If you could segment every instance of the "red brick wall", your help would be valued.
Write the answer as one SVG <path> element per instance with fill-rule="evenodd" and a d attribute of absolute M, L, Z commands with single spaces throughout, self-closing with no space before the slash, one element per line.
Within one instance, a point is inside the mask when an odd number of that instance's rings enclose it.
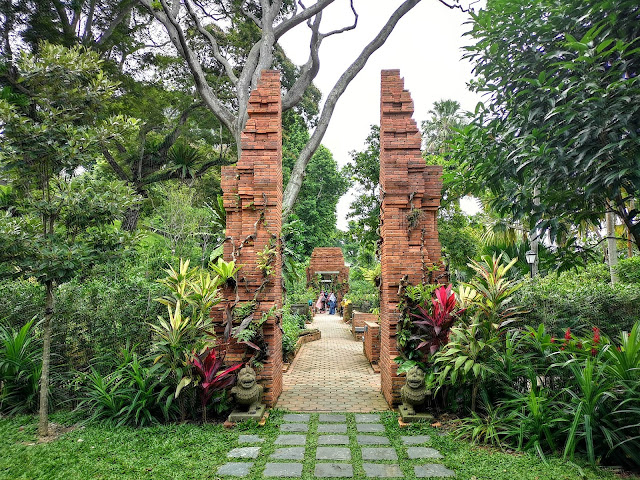
<path fill-rule="evenodd" d="M 433 265 L 440 265 L 441 246 L 438 239 L 436 218 L 440 200 L 442 184 L 442 170 L 440 166 L 427 166 L 421 154 L 421 138 L 415 121 L 412 117 L 414 109 L 410 93 L 404 89 L 404 83 L 398 70 L 383 70 L 381 84 L 380 164 L 381 202 L 381 216 L 380 225 L 382 241 L 380 249 L 381 259 L 381 343 L 380 360 L 382 392 L 390 406 L 400 403 L 400 389 L 405 379 L 397 375 L 397 365 L 393 359 L 398 356 L 396 337 L 399 314 L 397 306 L 399 300 L 398 288 L 403 277 L 411 284 L 435 282 L 438 277 L 440 282 L 444 282 L 442 270 L 431 274 L 428 269 Z"/>
<path fill-rule="evenodd" d="M 266 287 L 260 294 L 254 316 L 258 318 L 273 306 L 282 307 L 281 255 L 282 195 L 283 190 L 282 171 L 282 144 L 280 72 L 266 70 L 262 72 L 256 91 L 251 92 L 248 110 L 249 118 L 241 137 L 241 157 L 236 165 L 222 168 L 222 184 L 224 204 L 227 213 L 224 257 L 226 261 L 233 260 L 242 267 L 238 274 L 237 293 L 240 303 L 251 301 L 265 278 L 257 265 L 259 252 L 270 242 L 274 242 L 277 253 L 273 272 Z M 263 325 L 263 332 L 268 348 L 268 356 L 258 377 L 259 382 L 265 387 L 264 402 L 271 407 L 275 404 L 282 390 L 282 334 L 278 324 L 280 319 L 273 316 Z M 225 305 L 233 303 L 237 291 L 227 288 L 223 293 L 226 300 L 212 312 L 215 319 L 222 322 Z M 229 348 L 228 359 L 246 360 L 245 346 L 235 345 Z M 223 330 L 222 326 L 216 330 L 219 335 Z"/>
<path fill-rule="evenodd" d="M 363 334 L 355 332 L 356 326 L 361 328 L 365 326 L 365 322 L 377 322 L 379 318 L 377 314 L 366 313 L 358 312 L 353 312 L 352 315 L 352 325 L 351 323 L 352 334 L 356 340 L 363 340 Z"/>
<path fill-rule="evenodd" d="M 309 266 L 306 271 L 307 275 L 307 284 L 311 286 L 315 281 L 316 272 L 325 272 L 332 271 L 339 272 L 336 279 L 343 285 L 342 289 L 336 293 L 339 304 L 342 300 L 349 289 L 349 267 L 345 266 L 345 263 L 342 251 L 339 247 L 316 247 L 312 253 Z M 315 293 L 319 295 L 320 291 Z M 314 301 L 317 301 L 317 295 Z"/>
<path fill-rule="evenodd" d="M 378 363 L 380 356 L 380 327 L 379 323 L 366 321 L 365 324 L 364 343 L 363 347 L 365 355 L 371 364 Z"/>

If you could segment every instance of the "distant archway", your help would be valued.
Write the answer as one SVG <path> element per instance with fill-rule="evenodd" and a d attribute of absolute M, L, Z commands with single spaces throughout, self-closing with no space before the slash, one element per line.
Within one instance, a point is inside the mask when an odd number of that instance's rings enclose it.
<path fill-rule="evenodd" d="M 340 303 L 349 289 L 349 267 L 345 263 L 342 251 L 339 247 L 316 247 L 312 253 L 309 266 L 306 271 L 307 275 L 307 285 L 313 288 L 318 293 L 322 290 L 334 291 Z"/>

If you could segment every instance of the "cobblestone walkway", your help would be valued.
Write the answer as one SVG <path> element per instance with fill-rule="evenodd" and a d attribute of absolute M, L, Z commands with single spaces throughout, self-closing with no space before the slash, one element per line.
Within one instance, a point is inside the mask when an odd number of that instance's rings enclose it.
<path fill-rule="evenodd" d="M 217 475 L 225 477 L 245 477 L 251 475 L 255 478 L 357 478 L 426 478 L 453 477 L 456 473 L 443 465 L 444 458 L 437 449 L 431 447 L 432 441 L 430 436 L 399 432 L 391 427 L 397 417 L 387 413 L 385 423 L 379 414 L 351 414 L 284 414 L 276 435 L 239 435 L 237 442 L 232 443 L 227 454 L 227 462 L 217 468 Z"/>
<path fill-rule="evenodd" d="M 344 323 L 338 315 L 317 314 L 311 326 L 320 330 L 322 335 L 321 340 L 305 344 L 299 352 L 289 370 L 283 377 L 283 391 L 277 403 L 278 408 L 302 412 L 362 412 L 383 411 L 389 409 L 380 391 L 380 375 L 374 373 L 363 353 L 363 345 L 361 341 L 355 341 L 351 334 L 350 326 Z"/>

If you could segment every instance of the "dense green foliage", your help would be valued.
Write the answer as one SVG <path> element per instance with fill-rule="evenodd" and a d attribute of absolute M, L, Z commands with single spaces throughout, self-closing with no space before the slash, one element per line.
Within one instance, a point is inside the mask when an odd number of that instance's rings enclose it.
<path fill-rule="evenodd" d="M 282 356 L 285 361 L 290 359 L 294 353 L 296 344 L 298 340 L 301 330 L 305 328 L 305 317 L 301 315 L 293 314 L 285 310 L 283 314 L 282 321 L 283 336 L 282 339 Z"/>
<path fill-rule="evenodd" d="M 593 325 L 613 336 L 622 331 L 629 331 L 635 322 L 640 321 L 640 311 L 638 307 L 640 300 L 640 284 L 610 284 L 608 271 L 605 265 L 593 265 L 578 273 L 572 272 L 564 272 L 558 275 L 550 275 L 525 284 L 521 291 L 517 294 L 516 301 L 529 312 L 522 319 L 527 325 L 534 326 L 544 324 L 548 332 L 558 336 L 569 326 L 574 331 L 588 332 Z M 622 262 L 622 268 L 632 262 Z"/>
<path fill-rule="evenodd" d="M 488 100 L 477 108 L 474 124 L 463 131 L 458 158 L 468 172 L 464 181 L 479 193 L 492 189 L 494 207 L 503 213 L 548 232 L 560 246 L 568 246 L 579 253 L 587 242 L 581 239 L 579 226 L 588 222 L 598 227 L 606 211 L 613 211 L 627 228 L 636 244 L 640 245 L 640 223 L 630 201 L 637 197 L 640 174 L 638 166 L 640 115 L 640 68 L 637 40 L 640 30 L 638 19 L 639 9 L 636 1 L 530 1 L 494 0 L 473 16 L 469 35 L 475 43 L 467 47 L 467 57 L 473 61 L 478 78 L 473 84 L 475 91 L 489 95 Z"/>
<path fill-rule="evenodd" d="M 309 162 L 299 195 L 292 213 L 283 228 L 286 233 L 285 238 L 288 248 L 298 261 L 310 255 L 316 246 L 331 246 L 335 243 L 336 231 L 336 206 L 341 196 L 347 191 L 348 183 L 339 170 L 331 152 L 325 146 L 320 146 Z M 283 179 L 287 183 L 296 159 L 309 138 L 309 131 L 302 118 L 292 112 L 287 112 L 283 119 Z"/>
<path fill-rule="evenodd" d="M 536 453 L 544 459 L 547 454 L 561 454 L 572 461 L 576 455 L 585 455 L 592 465 L 599 462 L 640 466 L 640 435 L 636 432 L 640 421 L 640 393 L 637 388 L 640 372 L 640 321 L 610 338 L 596 326 L 573 330 L 565 326 L 558 336 L 541 324 L 533 328 L 522 324 L 524 310 L 515 293 L 524 288 L 522 283 L 509 278 L 508 273 L 515 263 L 501 264 L 501 257 L 471 264 L 476 274 L 470 282 L 458 288 L 456 306 L 449 305 L 449 310 L 459 309 L 457 325 L 452 328 L 446 345 L 432 356 L 421 361 L 405 361 L 403 367 L 419 364 L 427 373 L 427 387 L 437 393 L 433 401 L 461 413 L 472 412 L 458 427 L 459 434 L 475 441 L 500 446 L 509 446 Z M 444 292 L 429 310 L 425 301 L 418 319 L 432 325 L 447 312 L 443 308 L 447 296 Z M 443 342 L 435 337 L 421 340 L 435 346 Z"/>

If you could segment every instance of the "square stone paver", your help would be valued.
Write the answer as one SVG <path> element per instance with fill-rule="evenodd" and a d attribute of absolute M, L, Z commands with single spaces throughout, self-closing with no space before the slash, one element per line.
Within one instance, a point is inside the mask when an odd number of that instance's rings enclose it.
<path fill-rule="evenodd" d="M 285 414 L 283 417 L 283 421 L 288 422 L 309 422 L 310 418 L 310 414 Z"/>
<path fill-rule="evenodd" d="M 346 415 L 342 414 L 320 414 L 319 417 L 319 422 L 324 423 L 342 423 L 346 421 Z"/>
<path fill-rule="evenodd" d="M 217 474 L 223 476 L 234 476 L 241 477 L 248 476 L 251 468 L 253 466 L 253 462 L 231 462 L 223 465 L 218 468 Z"/>
<path fill-rule="evenodd" d="M 362 450 L 362 459 L 371 461 L 372 460 L 397 460 L 398 458 L 397 454 L 394 448 L 382 447 L 377 448 L 364 447 Z"/>
<path fill-rule="evenodd" d="M 356 413 L 355 418 L 356 423 L 376 423 L 380 421 L 380 415 L 378 414 L 357 414 Z"/>
<path fill-rule="evenodd" d="M 384 425 L 380 424 L 370 423 L 366 424 L 357 424 L 356 427 L 357 431 L 363 433 L 381 433 L 385 431 Z"/>
<path fill-rule="evenodd" d="M 318 445 L 349 445 L 349 437 L 346 435 L 318 435 Z"/>
<path fill-rule="evenodd" d="M 227 455 L 227 457 L 232 458 L 257 458 L 261 447 L 239 447 L 231 450 Z"/>
<path fill-rule="evenodd" d="M 353 477 L 353 468 L 351 464 L 341 463 L 317 463 L 315 467 L 315 476 L 320 478 L 335 477 Z"/>
<path fill-rule="evenodd" d="M 306 435 L 298 434 L 288 434 L 286 435 L 279 435 L 274 443 L 277 445 L 306 445 Z"/>
<path fill-rule="evenodd" d="M 302 475 L 303 464 L 299 463 L 284 463 L 266 463 L 264 471 L 262 477 L 275 477 L 279 478 L 294 477 L 301 477 Z"/>
<path fill-rule="evenodd" d="M 280 426 L 280 431 L 285 432 L 308 432 L 309 426 L 307 423 L 285 423 Z"/>
<path fill-rule="evenodd" d="M 403 474 L 398 464 L 380 464 L 364 463 L 363 467 L 368 478 L 403 478 Z"/>
<path fill-rule="evenodd" d="M 424 447 L 407 447 L 407 454 L 409 459 L 424 459 L 428 458 L 431 459 L 440 458 L 444 457 L 436 450 L 432 448 Z"/>
<path fill-rule="evenodd" d="M 351 460 L 351 453 L 349 448 L 341 447 L 317 447 L 316 460 Z"/>
<path fill-rule="evenodd" d="M 347 424 L 318 424 L 318 433 L 347 433 Z"/>
<path fill-rule="evenodd" d="M 451 477 L 455 476 L 455 472 L 447 468 L 440 464 L 427 464 L 427 465 L 414 466 L 415 477 L 419 478 L 438 477 Z"/>
<path fill-rule="evenodd" d="M 278 449 L 269 457 L 273 459 L 286 460 L 303 460 L 305 451 L 304 447 L 287 447 Z"/>
<path fill-rule="evenodd" d="M 242 444 L 263 443 L 264 442 L 264 438 L 262 438 L 257 435 L 239 435 L 238 440 L 239 443 Z"/>
<path fill-rule="evenodd" d="M 360 445 L 386 445 L 390 444 L 389 439 L 383 436 L 367 435 L 357 435 L 357 443 Z"/>
<path fill-rule="evenodd" d="M 417 435 L 413 436 L 402 436 L 401 439 L 404 445 L 417 445 L 429 442 L 431 440 L 429 435 Z"/>

